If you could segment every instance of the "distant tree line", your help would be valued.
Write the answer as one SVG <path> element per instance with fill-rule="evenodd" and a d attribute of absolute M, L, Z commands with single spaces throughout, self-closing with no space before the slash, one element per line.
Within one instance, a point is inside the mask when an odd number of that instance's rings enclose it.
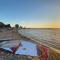
<path fill-rule="evenodd" d="M 24 27 L 20 26 L 18 25 L 20 24 L 15 24 L 15 28 L 18 29 L 22 29 Z"/>
<path fill-rule="evenodd" d="M 0 28 L 11 28 L 10 24 L 7 24 L 7 25 L 1 22 L 0 23 Z"/>
<path fill-rule="evenodd" d="M 0 22 L 0 28 L 12 28 L 10 24 L 5 24 L 2 22 Z M 18 25 L 20 24 L 15 24 L 15 27 L 13 28 L 20 29 L 24 29 L 26 28 Z"/>

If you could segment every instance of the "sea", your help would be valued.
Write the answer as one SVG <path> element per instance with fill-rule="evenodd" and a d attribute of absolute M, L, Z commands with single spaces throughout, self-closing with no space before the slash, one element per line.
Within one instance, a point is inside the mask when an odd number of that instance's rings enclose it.
<path fill-rule="evenodd" d="M 17 31 L 22 35 L 27 37 L 32 38 L 47 45 L 47 46 L 55 48 L 60 50 L 60 29 L 58 28 L 30 28 L 26 29 L 21 29 Z"/>

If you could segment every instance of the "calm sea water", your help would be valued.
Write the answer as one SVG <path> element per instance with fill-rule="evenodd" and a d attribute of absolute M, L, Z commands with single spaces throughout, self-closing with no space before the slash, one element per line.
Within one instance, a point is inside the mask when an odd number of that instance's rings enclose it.
<path fill-rule="evenodd" d="M 41 42 L 42 42 L 48 45 L 49 46 L 59 49 L 60 49 L 60 29 L 23 29 L 19 30 L 19 33 L 23 35 L 23 36 L 27 36 L 28 37 L 33 38 L 40 41 Z"/>

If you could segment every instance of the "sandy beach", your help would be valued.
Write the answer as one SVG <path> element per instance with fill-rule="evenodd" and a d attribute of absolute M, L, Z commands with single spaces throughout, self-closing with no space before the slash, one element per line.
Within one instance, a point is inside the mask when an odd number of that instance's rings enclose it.
<path fill-rule="evenodd" d="M 0 41 L 3 40 L 20 40 L 21 37 L 20 36 L 16 31 L 12 30 L 7 30 L 9 31 L 0 32 Z"/>

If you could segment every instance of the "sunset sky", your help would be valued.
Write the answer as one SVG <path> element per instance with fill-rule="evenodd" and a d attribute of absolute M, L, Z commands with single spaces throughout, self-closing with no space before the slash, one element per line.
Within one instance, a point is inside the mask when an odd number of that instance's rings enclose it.
<path fill-rule="evenodd" d="M 10 23 L 13 27 L 16 23 L 17 24 L 27 27 L 38 28 L 60 28 L 60 0 L 0 0 L 0 22 L 3 22 L 7 24 L 8 23 Z"/>

